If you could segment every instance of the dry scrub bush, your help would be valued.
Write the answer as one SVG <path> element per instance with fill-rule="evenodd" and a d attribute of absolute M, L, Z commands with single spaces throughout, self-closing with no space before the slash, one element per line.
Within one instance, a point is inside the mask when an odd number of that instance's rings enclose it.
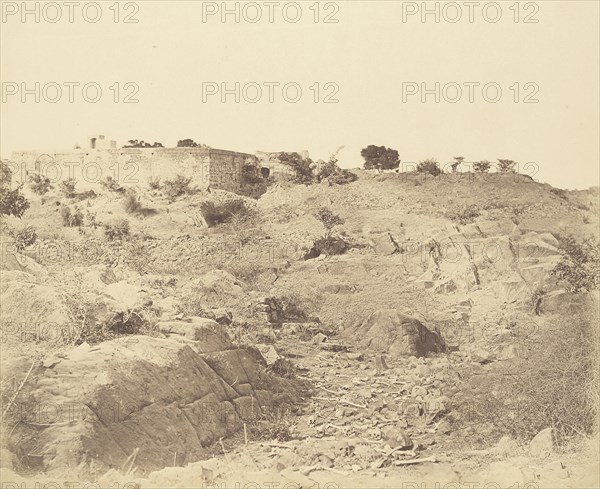
<path fill-rule="evenodd" d="M 60 182 L 59 186 L 59 190 L 67 197 L 69 198 L 74 196 L 75 194 L 75 189 L 77 181 L 75 178 L 69 178 Z"/>
<path fill-rule="evenodd" d="M 559 238 L 561 241 L 560 245 L 561 259 L 552 272 L 557 278 L 559 283 L 565 287 L 569 292 L 591 291 L 597 289 L 600 285 L 600 243 L 593 238 L 587 238 L 580 242 L 572 235 Z"/>
<path fill-rule="evenodd" d="M 86 342 L 90 344 L 94 344 L 109 340 L 126 340 L 127 335 L 139 334 L 154 335 L 156 331 L 155 325 L 158 318 L 157 312 L 150 307 L 146 306 L 114 313 L 109 319 L 103 321 L 98 315 L 98 311 L 103 315 L 104 303 L 105 299 L 88 291 L 81 278 L 77 277 L 74 284 L 63 289 L 62 294 L 62 299 L 66 309 L 69 320 L 69 327 L 64 330 L 67 334 L 63 335 L 64 344 L 76 345 Z"/>
<path fill-rule="evenodd" d="M 23 252 L 27 247 L 31 246 L 36 243 L 37 239 L 37 234 L 33 226 L 26 226 L 20 229 L 9 229 L 9 234 L 14 240 L 15 245 L 17 252 Z"/>
<path fill-rule="evenodd" d="M 148 185 L 151 190 L 160 190 L 161 186 L 161 178 L 159 177 L 149 177 L 148 180 Z"/>
<path fill-rule="evenodd" d="M 269 367 L 270 371 L 281 377 L 289 379 L 295 379 L 297 375 L 297 369 L 293 363 L 293 362 L 285 358 L 280 358 L 275 361 L 275 363 Z"/>
<path fill-rule="evenodd" d="M 104 225 L 104 231 L 105 235 L 108 240 L 121 240 L 127 238 L 130 234 L 129 221 L 126 219 L 118 219 L 112 223 L 108 223 Z"/>
<path fill-rule="evenodd" d="M 163 191 L 165 195 L 170 201 L 174 201 L 179 197 L 185 195 L 190 195 L 196 192 L 197 189 L 191 186 L 192 178 L 187 178 L 179 173 L 173 180 L 165 180 L 163 184 Z"/>
<path fill-rule="evenodd" d="M 43 195 L 47 193 L 51 189 L 53 188 L 49 177 L 40 175 L 40 174 L 35 173 L 29 176 L 29 188 L 35 193 L 39 195 Z"/>
<path fill-rule="evenodd" d="M 201 203 L 201 211 L 209 227 L 215 226 L 219 224 L 232 223 L 240 224 L 249 222 L 256 216 L 256 210 L 249 205 L 244 199 L 233 199 L 219 203 L 208 201 Z"/>
<path fill-rule="evenodd" d="M 437 176 L 443 173 L 438 163 L 435 159 L 431 158 L 423 161 L 417 164 L 417 171 L 420 173 L 425 173 L 430 174 L 434 176 Z"/>
<path fill-rule="evenodd" d="M 72 211 L 70 207 L 64 205 L 60 207 L 60 213 L 63 226 L 70 227 L 79 227 L 83 225 L 84 221 L 84 216 L 82 212 L 79 208 L 75 207 Z"/>
<path fill-rule="evenodd" d="M 462 225 L 465 225 L 474 222 L 476 218 L 480 216 L 480 212 L 479 208 L 475 205 L 468 205 L 453 209 L 445 214 L 447 218 Z"/>
<path fill-rule="evenodd" d="M 78 275 L 67 285 L 63 284 L 56 299 L 50 297 L 43 299 L 24 289 L 14 292 L 11 302 L 3 306 L 0 318 L 6 329 L 8 340 L 15 340 L 22 344 L 27 343 L 44 345 L 45 350 L 77 345 L 85 342 L 93 344 L 109 340 L 117 340 L 132 334 L 142 334 L 153 335 L 158 314 L 149 307 L 141 307 L 131 310 L 116 312 L 106 319 L 105 310 L 105 297 L 90 290 Z M 49 317 L 57 317 L 57 322 L 49 321 Z M 58 316 L 63 318 L 58 322 Z"/>
<path fill-rule="evenodd" d="M 509 363 L 498 364 L 493 373 L 466 386 L 472 393 L 470 397 L 459 400 L 454 407 L 459 427 L 463 423 L 472 426 L 477 426 L 478 434 L 488 433 L 492 442 L 505 435 L 527 442 L 543 429 L 553 426 L 562 436 L 589 435 L 598 430 L 598 337 L 597 320 L 589 313 L 581 312 L 574 317 L 555 319 L 536 339 L 527 355 L 520 355 Z"/>
<path fill-rule="evenodd" d="M 112 192 L 121 192 L 124 190 L 123 189 L 120 185 L 113 177 L 109 176 L 106 177 L 106 178 L 100 181 L 100 183 L 104 189 L 105 189 Z"/>
<path fill-rule="evenodd" d="M 124 200 L 123 204 L 125 212 L 129 214 L 135 214 L 140 212 L 142 208 L 142 205 L 137 195 L 132 192 L 128 192 Z"/>
<path fill-rule="evenodd" d="M 283 406 L 276 410 L 271 409 L 265 414 L 255 416 L 250 419 L 247 427 L 249 435 L 252 440 L 265 441 L 272 441 L 285 442 L 293 439 L 292 432 L 295 425 L 295 421 L 290 409 Z"/>
<path fill-rule="evenodd" d="M 295 425 L 295 416 L 292 412 L 291 406 L 284 403 L 280 404 L 275 403 L 263 407 L 262 412 L 250 417 L 247 428 L 250 437 L 254 440 L 275 440 L 280 442 L 284 442 L 293 439 L 292 433 Z M 275 383 L 282 377 L 289 379 L 296 379 L 296 375 L 295 368 L 289 360 L 281 359 L 270 367 L 259 365 L 258 372 L 258 379 L 255 385 L 257 389 L 272 390 Z"/>
<path fill-rule="evenodd" d="M 297 292 L 289 290 L 278 290 L 276 300 L 283 315 L 284 321 L 293 322 L 297 322 L 314 321 L 316 317 L 316 312 L 319 308 L 318 297 L 315 291 L 311 291 L 312 295 L 308 293 Z"/>
<path fill-rule="evenodd" d="M 0 215 L 12 215 L 20 219 L 30 206 L 30 203 L 21 192 L 23 184 L 17 185 L 15 189 L 11 190 L 9 186 L 2 184 L 0 187 Z"/>

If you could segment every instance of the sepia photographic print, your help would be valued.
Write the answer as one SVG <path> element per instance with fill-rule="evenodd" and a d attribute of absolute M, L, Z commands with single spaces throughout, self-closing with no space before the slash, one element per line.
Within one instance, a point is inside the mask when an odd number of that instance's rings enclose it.
<path fill-rule="evenodd" d="M 188 0 L 0 1 L 1 124 L 0 129 L 0 489 L 591 489 L 600 487 L 600 4 L 599 0 L 473 1 L 327 0 L 210 1 Z"/>

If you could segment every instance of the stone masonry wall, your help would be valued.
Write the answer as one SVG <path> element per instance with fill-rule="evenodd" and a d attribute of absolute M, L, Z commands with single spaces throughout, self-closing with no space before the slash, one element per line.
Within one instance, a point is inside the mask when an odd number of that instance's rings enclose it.
<path fill-rule="evenodd" d="M 35 172 L 49 177 L 54 185 L 65 179 L 72 177 L 76 178 L 79 190 L 100 188 L 100 181 L 109 176 L 125 187 L 146 186 L 150 178 L 170 179 L 179 174 L 192 178 L 193 184 L 202 187 L 209 186 L 235 192 L 239 192 L 242 167 L 246 164 L 253 164 L 256 159 L 253 155 L 209 148 L 122 148 L 98 150 L 87 149 L 56 153 L 45 153 L 38 151 L 13 152 L 11 162 L 6 162 L 13 174 L 13 183 L 26 182 L 28 174 Z"/>

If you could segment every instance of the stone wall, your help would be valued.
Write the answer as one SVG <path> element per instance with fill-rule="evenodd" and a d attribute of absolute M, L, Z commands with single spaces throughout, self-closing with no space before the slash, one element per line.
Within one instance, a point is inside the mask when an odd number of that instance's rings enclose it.
<path fill-rule="evenodd" d="M 254 164 L 256 160 L 255 156 L 243 153 L 202 147 L 203 148 L 131 148 L 109 149 L 84 149 L 53 153 L 45 153 L 38 151 L 30 151 L 14 152 L 11 161 L 7 163 L 13 173 L 13 182 L 26 182 L 28 174 L 34 172 L 48 176 L 54 185 L 67 178 L 73 177 L 77 179 L 78 190 L 100 188 L 100 181 L 109 176 L 125 187 L 146 186 L 151 178 L 169 179 L 179 174 L 192 178 L 193 184 L 202 187 L 209 186 L 235 192 L 239 192 L 242 167 L 247 164 Z"/>

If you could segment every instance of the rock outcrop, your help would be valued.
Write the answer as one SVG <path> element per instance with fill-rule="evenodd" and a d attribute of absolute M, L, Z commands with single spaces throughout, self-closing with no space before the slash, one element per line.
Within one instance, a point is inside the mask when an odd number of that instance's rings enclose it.
<path fill-rule="evenodd" d="M 439 333 L 430 330 L 415 318 L 401 313 L 392 309 L 374 311 L 356 330 L 357 339 L 366 347 L 378 351 L 396 355 L 417 356 L 425 356 L 429 353 L 442 352 L 445 348 L 444 342 Z"/>
<path fill-rule="evenodd" d="M 195 317 L 189 322 L 161 322 L 161 330 L 169 334 L 168 339 L 136 335 L 126 336 L 91 347 L 85 342 L 54 362 L 45 362 L 34 369 L 25 388 L 7 414 L 8 426 L 15 426 L 12 440 L 19 440 L 18 446 L 9 447 L 21 459 L 36 465 L 32 468 L 58 474 L 70 465 L 87 474 L 101 473 L 112 468 L 120 469 L 131 454 L 136 453 L 135 466 L 140 474 L 168 466 L 176 456 L 179 463 L 193 462 L 210 455 L 209 446 L 221 438 L 234 434 L 249 420 L 267 416 L 291 402 L 297 395 L 296 387 L 288 380 L 271 376 L 267 382 L 260 374 L 262 361 L 257 350 L 235 348 L 222 327 L 213 321 Z"/>

